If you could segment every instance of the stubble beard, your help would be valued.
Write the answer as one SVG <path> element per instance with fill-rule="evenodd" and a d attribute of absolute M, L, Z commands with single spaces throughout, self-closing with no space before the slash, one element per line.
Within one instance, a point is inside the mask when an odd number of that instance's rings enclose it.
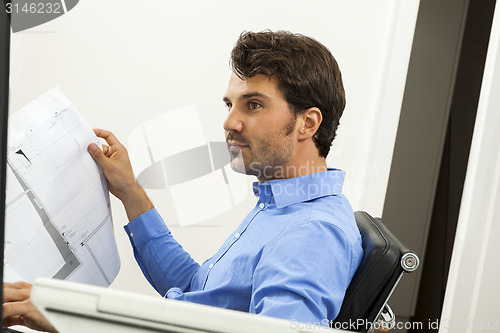
<path fill-rule="evenodd" d="M 241 150 L 237 152 L 231 152 L 231 166 L 233 170 L 237 172 L 255 176 L 261 181 L 274 178 L 277 175 L 283 175 L 287 173 L 284 165 L 290 161 L 293 151 L 293 140 L 292 135 L 295 128 L 296 118 L 292 115 L 290 120 L 278 134 L 272 135 L 255 140 L 253 142 L 243 137 L 229 133 L 227 138 L 242 144 L 249 145 L 248 152 L 250 155 L 245 158 Z"/>

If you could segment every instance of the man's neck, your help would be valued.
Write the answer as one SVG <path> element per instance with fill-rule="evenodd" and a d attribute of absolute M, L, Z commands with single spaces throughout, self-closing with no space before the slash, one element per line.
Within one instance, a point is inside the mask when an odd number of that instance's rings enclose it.
<path fill-rule="evenodd" d="M 261 176 L 258 179 L 260 183 L 271 180 L 278 179 L 286 179 L 298 177 L 319 172 L 327 171 L 326 159 L 322 157 L 312 159 L 308 159 L 299 163 L 288 163 L 284 165 L 273 167 L 268 168 L 267 172 L 263 172 Z"/>

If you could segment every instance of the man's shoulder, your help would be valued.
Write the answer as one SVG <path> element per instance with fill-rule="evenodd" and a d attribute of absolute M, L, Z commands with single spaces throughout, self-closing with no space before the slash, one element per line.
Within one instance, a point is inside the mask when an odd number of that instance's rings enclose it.
<path fill-rule="evenodd" d="M 320 227 L 318 224 L 324 224 L 329 228 L 337 229 L 346 235 L 350 242 L 355 242 L 360 236 L 354 217 L 353 211 L 346 197 L 341 194 L 329 195 L 291 205 L 283 209 L 278 209 L 279 213 L 274 215 L 276 226 L 281 225 L 282 228 L 280 234 L 286 233 L 294 229 L 299 228 L 305 233 L 310 230 Z"/>
<path fill-rule="evenodd" d="M 344 233 L 350 242 L 356 242 L 361 237 L 355 221 L 353 210 L 346 197 L 341 194 L 338 195 L 328 196 L 316 199 L 311 206 L 310 219 L 310 223 L 322 223 L 329 224 Z"/>

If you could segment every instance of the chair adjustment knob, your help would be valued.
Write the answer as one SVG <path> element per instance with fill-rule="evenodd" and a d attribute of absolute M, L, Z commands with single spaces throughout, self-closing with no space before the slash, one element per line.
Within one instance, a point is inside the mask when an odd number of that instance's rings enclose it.
<path fill-rule="evenodd" d="M 417 255 L 413 253 L 409 252 L 409 253 L 404 254 L 401 259 L 401 265 L 406 272 L 411 272 L 415 270 L 416 270 L 419 265 L 419 259 Z"/>

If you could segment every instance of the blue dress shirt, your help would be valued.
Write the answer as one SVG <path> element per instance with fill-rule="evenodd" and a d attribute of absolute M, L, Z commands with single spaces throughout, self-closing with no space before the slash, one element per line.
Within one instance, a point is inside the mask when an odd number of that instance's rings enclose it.
<path fill-rule="evenodd" d="M 130 222 L 125 228 L 131 241 L 136 259 L 145 276 L 158 292 L 168 298 L 182 300 L 303 322 L 316 322 L 333 319 L 337 316 L 347 288 L 362 258 L 361 238 L 355 222 L 352 208 L 341 192 L 345 172 L 335 169 L 289 179 L 268 181 L 261 184 L 254 183 L 254 191 L 258 199 L 256 206 L 224 243 L 217 253 L 199 266 L 175 239 L 155 209 L 150 210 Z"/>

